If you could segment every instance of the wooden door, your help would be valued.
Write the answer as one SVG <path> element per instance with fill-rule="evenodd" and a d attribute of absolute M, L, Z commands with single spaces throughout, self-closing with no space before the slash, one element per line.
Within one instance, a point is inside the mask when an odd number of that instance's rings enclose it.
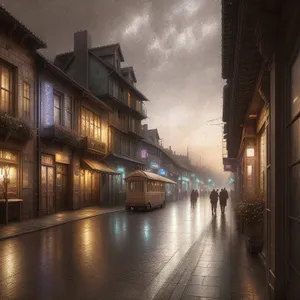
<path fill-rule="evenodd" d="M 68 178 L 68 165 L 62 164 L 56 164 L 56 198 L 55 209 L 56 211 L 60 211 L 68 209 L 69 197 L 70 197 L 69 193 Z"/>
<path fill-rule="evenodd" d="M 81 170 L 80 175 L 80 183 L 81 203 L 81 207 L 88 206 L 92 205 L 92 173 L 88 170 Z"/>
<path fill-rule="evenodd" d="M 49 214 L 54 212 L 54 182 L 54 167 L 50 166 L 42 165 L 41 168 L 41 184 L 42 182 L 41 189 L 41 205 L 40 210 L 45 214 Z"/>

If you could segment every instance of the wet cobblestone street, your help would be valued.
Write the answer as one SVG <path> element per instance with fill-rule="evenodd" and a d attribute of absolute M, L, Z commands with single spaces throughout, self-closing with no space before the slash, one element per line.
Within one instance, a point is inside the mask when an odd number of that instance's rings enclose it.
<path fill-rule="evenodd" d="M 137 212 L 127 213 L 123 211 L 99 216 L 55 227 L 6 240 L 0 241 L 0 299 L 103 299 L 107 300 L 146 299 L 263 299 L 263 286 L 264 275 L 262 265 L 257 257 L 249 257 L 245 250 L 244 241 L 236 234 L 229 209 L 223 217 L 220 213 L 215 217 L 211 217 L 208 199 L 200 199 L 195 208 L 191 208 L 189 201 L 169 202 L 165 208 L 146 212 Z"/>

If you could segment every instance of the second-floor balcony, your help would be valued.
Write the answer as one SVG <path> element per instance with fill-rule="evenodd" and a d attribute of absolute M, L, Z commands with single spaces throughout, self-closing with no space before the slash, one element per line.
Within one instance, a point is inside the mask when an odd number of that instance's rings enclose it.
<path fill-rule="evenodd" d="M 128 128 L 128 133 L 139 139 L 143 139 L 143 134 L 142 127 L 141 125 L 131 124 L 130 124 Z"/>
<path fill-rule="evenodd" d="M 100 155 L 106 155 L 107 153 L 107 145 L 103 142 L 96 140 L 90 137 L 83 137 L 81 141 L 82 148 L 87 151 Z"/>
<path fill-rule="evenodd" d="M 81 139 L 77 132 L 75 131 L 59 125 L 54 124 L 54 125 L 44 128 L 41 132 L 41 137 L 42 137 L 54 140 L 66 145 L 68 145 L 75 148 L 81 148 Z"/>
<path fill-rule="evenodd" d="M 129 132 L 128 131 L 128 128 L 126 120 L 123 120 L 114 115 L 111 115 L 109 121 L 110 126 L 112 126 L 125 133 Z"/>

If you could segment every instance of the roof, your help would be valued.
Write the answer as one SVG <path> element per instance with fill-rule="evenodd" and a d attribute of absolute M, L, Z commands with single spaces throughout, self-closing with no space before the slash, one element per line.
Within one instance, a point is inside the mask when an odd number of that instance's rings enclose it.
<path fill-rule="evenodd" d="M 159 132 L 158 134 L 158 129 L 148 129 L 145 133 L 147 138 L 148 136 L 149 138 L 154 137 L 158 139 L 160 139 Z"/>
<path fill-rule="evenodd" d="M 112 109 L 97 97 L 93 95 L 93 94 L 71 78 L 65 73 L 51 62 L 41 54 L 37 52 L 37 59 L 41 62 L 43 63 L 43 68 L 47 68 L 61 78 L 65 80 L 75 87 L 76 88 L 80 90 L 87 95 L 87 97 L 95 101 L 99 104 L 105 109 L 109 111 Z"/>
<path fill-rule="evenodd" d="M 23 24 L 18 20 L 1 5 L 0 6 L 0 21 L 1 27 L 5 27 L 5 25 L 10 27 L 14 27 L 17 32 L 19 31 L 21 35 L 26 36 L 28 41 L 29 39 L 36 49 L 46 48 L 47 44 L 44 42 L 31 31 Z"/>
<path fill-rule="evenodd" d="M 136 178 L 142 178 L 155 181 L 163 182 L 172 184 L 176 184 L 177 183 L 165 177 L 153 173 L 140 170 L 137 170 L 130 174 L 124 179 L 126 180 Z"/>
<path fill-rule="evenodd" d="M 117 70 L 114 66 L 104 60 L 100 57 L 94 53 L 93 49 L 97 49 L 95 48 L 91 48 L 90 50 L 89 48 L 89 53 L 105 66 L 110 72 L 110 73 L 115 75 L 130 87 L 130 89 L 134 91 L 141 99 L 145 101 L 149 101 L 149 99 L 135 87 L 125 78 L 121 72 Z M 70 51 L 72 52 L 68 52 L 56 55 L 54 62 L 56 66 L 63 70 L 64 71 L 74 57 L 74 51 Z"/>
<path fill-rule="evenodd" d="M 137 81 L 136 76 L 134 70 L 132 66 L 127 67 L 121 68 L 121 71 L 122 75 L 126 76 L 127 74 L 131 73 L 133 77 L 134 82 L 136 83 Z"/>
<path fill-rule="evenodd" d="M 89 50 L 94 54 L 98 56 L 105 56 L 112 55 L 117 51 L 119 52 L 120 56 L 122 62 L 124 62 L 124 58 L 123 54 L 121 50 L 121 47 L 119 43 L 115 43 L 117 44 L 112 44 L 98 47 L 90 48 Z"/>

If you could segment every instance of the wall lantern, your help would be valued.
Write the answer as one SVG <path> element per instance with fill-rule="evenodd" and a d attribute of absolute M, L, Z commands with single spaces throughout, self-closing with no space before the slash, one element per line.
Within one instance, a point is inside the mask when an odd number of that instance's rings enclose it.
<path fill-rule="evenodd" d="M 254 157 L 255 153 L 254 149 L 252 146 L 251 148 L 247 148 L 247 157 Z"/>

